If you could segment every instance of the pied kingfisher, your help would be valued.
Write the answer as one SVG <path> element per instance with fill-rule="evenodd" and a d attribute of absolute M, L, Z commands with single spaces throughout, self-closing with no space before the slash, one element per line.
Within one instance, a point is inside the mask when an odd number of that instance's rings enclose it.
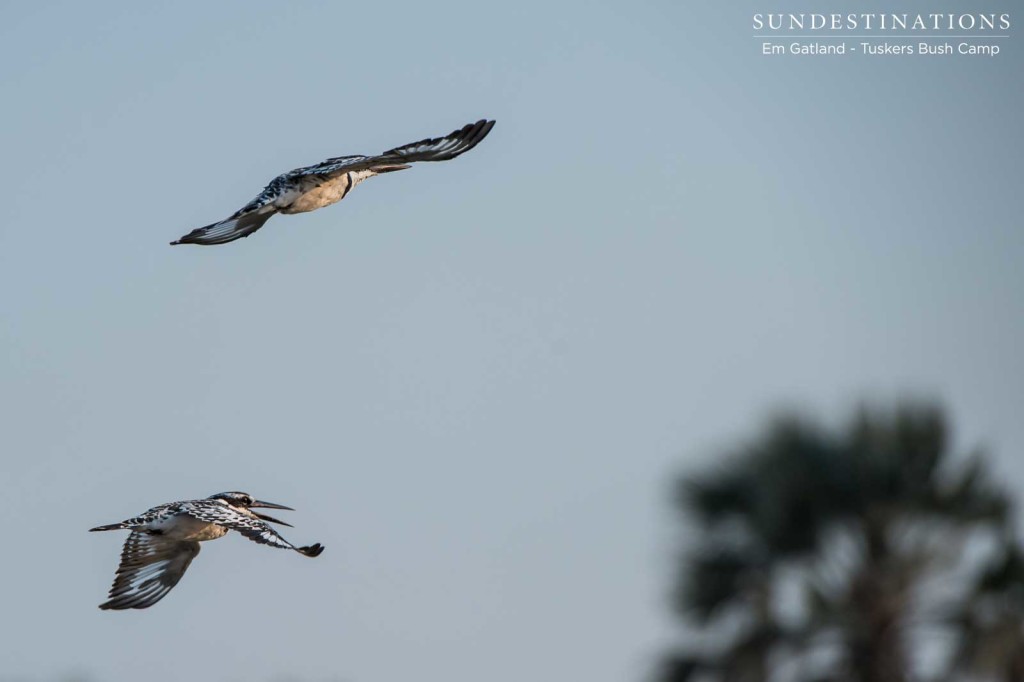
<path fill-rule="evenodd" d="M 160 600 L 177 584 L 200 549 L 199 542 L 216 539 L 233 530 L 258 543 L 294 550 L 308 557 L 318 557 L 324 549 L 319 543 L 298 548 L 284 539 L 265 522 L 272 522 L 291 527 L 288 523 L 251 511 L 253 507 L 293 510 L 289 507 L 257 500 L 245 492 L 223 492 L 205 499 L 174 502 L 157 506 L 136 517 L 118 523 L 89 529 L 95 531 L 127 529 L 132 531 L 123 547 L 120 564 L 107 601 L 100 605 L 101 609 L 145 609 Z"/>
<path fill-rule="evenodd" d="M 442 137 L 426 139 L 395 148 L 376 156 L 355 155 L 330 158 L 318 164 L 289 171 L 273 179 L 257 197 L 226 219 L 194 230 L 170 244 L 187 244 L 210 245 L 227 243 L 249 235 L 258 230 L 275 213 L 293 214 L 312 211 L 341 201 L 357 183 L 376 175 L 409 168 L 411 163 L 422 161 L 440 161 L 452 159 L 476 146 L 491 130 L 496 121 L 480 120 Z"/>

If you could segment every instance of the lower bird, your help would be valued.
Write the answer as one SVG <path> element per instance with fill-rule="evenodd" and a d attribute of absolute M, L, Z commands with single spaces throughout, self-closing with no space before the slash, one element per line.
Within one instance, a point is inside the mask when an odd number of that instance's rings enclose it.
<path fill-rule="evenodd" d="M 227 243 L 249 235 L 261 228 L 268 219 L 278 212 L 288 214 L 308 212 L 340 201 L 360 182 L 376 175 L 410 168 L 411 163 L 423 161 L 442 161 L 452 159 L 473 148 L 486 137 L 495 124 L 493 120 L 480 120 L 442 137 L 425 139 L 392 149 L 375 156 L 354 155 L 330 158 L 318 164 L 292 170 L 277 177 L 268 184 L 258 196 L 228 218 L 194 230 L 170 244 L 214 245 Z"/>
<path fill-rule="evenodd" d="M 173 502 L 157 506 L 136 517 L 114 524 L 95 527 L 90 531 L 104 531 L 126 529 L 132 531 L 123 547 L 120 564 L 110 591 L 108 601 L 100 605 L 100 609 L 142 609 L 151 606 L 163 598 L 180 580 L 193 559 L 200 551 L 199 542 L 220 538 L 233 529 L 255 542 L 285 549 L 291 549 L 310 557 L 319 556 L 324 549 L 319 543 L 298 548 L 280 536 L 267 522 L 290 526 L 286 523 L 269 516 L 252 511 L 252 507 L 291 510 L 285 506 L 258 500 L 243 492 L 223 492 L 204 499 Z"/>

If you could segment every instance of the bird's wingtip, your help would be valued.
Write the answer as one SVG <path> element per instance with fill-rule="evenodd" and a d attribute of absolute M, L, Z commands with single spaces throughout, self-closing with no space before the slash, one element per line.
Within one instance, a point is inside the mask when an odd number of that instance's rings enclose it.
<path fill-rule="evenodd" d="M 299 552 L 306 556 L 311 557 L 317 557 L 323 552 L 324 548 L 320 543 L 315 543 L 315 544 L 308 546 L 297 548 Z"/>

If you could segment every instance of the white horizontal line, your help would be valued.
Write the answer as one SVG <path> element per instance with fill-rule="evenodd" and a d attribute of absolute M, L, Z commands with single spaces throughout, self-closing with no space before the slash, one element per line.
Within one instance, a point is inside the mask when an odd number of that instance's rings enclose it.
<path fill-rule="evenodd" d="M 1000 38 L 1007 38 L 1011 36 L 1007 35 L 972 35 L 950 34 L 938 36 L 908 35 L 888 35 L 884 34 L 864 35 L 805 35 L 783 34 L 754 34 L 754 38 L 804 38 L 827 39 L 870 38 L 910 38 L 927 40 L 934 39 L 971 38 L 977 39 Z"/>

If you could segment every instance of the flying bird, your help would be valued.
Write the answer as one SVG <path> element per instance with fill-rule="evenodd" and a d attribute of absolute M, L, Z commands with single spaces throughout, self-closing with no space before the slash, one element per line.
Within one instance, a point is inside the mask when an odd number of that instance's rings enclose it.
<path fill-rule="evenodd" d="M 170 244 L 187 244 L 208 245 L 223 244 L 248 236 L 262 227 L 265 222 L 276 213 L 292 214 L 312 211 L 340 201 L 360 182 L 376 175 L 410 168 L 410 164 L 422 161 L 442 161 L 452 159 L 473 148 L 488 135 L 496 121 L 480 120 L 443 137 L 429 138 L 392 149 L 376 156 L 354 155 L 330 158 L 318 164 L 293 170 L 278 176 L 269 183 L 258 196 L 228 218 L 194 230 Z"/>
<path fill-rule="evenodd" d="M 95 527 L 90 531 L 104 531 L 126 529 L 131 531 L 123 547 L 120 564 L 110 591 L 108 601 L 100 605 L 101 609 L 142 609 L 151 606 L 163 598 L 180 580 L 191 562 L 200 551 L 200 542 L 220 538 L 233 529 L 255 542 L 285 549 L 291 549 L 310 557 L 319 556 L 324 549 L 319 543 L 298 548 L 280 536 L 267 522 L 291 526 L 283 521 L 252 511 L 252 507 L 291 510 L 285 506 L 258 500 L 243 492 L 223 492 L 204 499 L 173 502 L 157 506 L 136 517 L 114 524 Z"/>

